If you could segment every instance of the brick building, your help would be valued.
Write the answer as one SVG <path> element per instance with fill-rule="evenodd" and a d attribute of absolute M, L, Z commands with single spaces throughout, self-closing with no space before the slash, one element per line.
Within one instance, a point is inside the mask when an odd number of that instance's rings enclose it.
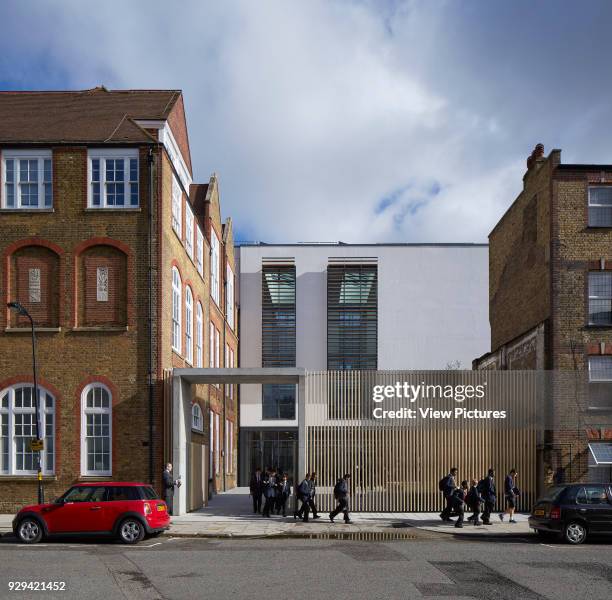
<path fill-rule="evenodd" d="M 234 289 L 234 258 L 231 220 L 221 221 L 218 182 L 214 174 L 207 184 L 194 184 L 182 92 L 174 90 L 109 90 L 102 87 L 76 92 L 0 92 L 0 225 L 0 289 L 5 308 L 0 311 L 0 469 L 0 512 L 8 512 L 36 498 L 36 461 L 28 446 L 35 430 L 29 321 L 6 308 L 7 301 L 20 301 L 36 321 L 38 370 L 45 439 L 43 470 L 47 499 L 56 496 L 73 482 L 104 479 L 152 481 L 159 490 L 163 462 L 170 457 L 167 410 L 169 373 L 174 366 L 234 366 L 238 344 Z M 236 485 L 236 394 L 233 387 L 200 386 L 193 391 L 190 489 L 191 507 L 205 503 L 210 482 L 216 491 Z"/>
<path fill-rule="evenodd" d="M 543 145 L 538 144 L 528 159 L 523 190 L 489 235 L 489 265 L 491 352 L 475 360 L 473 367 L 479 369 L 548 370 L 549 404 L 543 411 L 541 436 L 538 449 L 541 482 L 589 480 L 593 481 L 612 480 L 612 165 L 561 164 L 561 150 L 554 150 L 546 157 Z"/>

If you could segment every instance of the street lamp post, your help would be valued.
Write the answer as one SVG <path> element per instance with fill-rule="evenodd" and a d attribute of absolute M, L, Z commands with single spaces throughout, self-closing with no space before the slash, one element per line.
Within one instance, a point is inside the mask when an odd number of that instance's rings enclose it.
<path fill-rule="evenodd" d="M 32 358 L 33 378 L 34 394 L 35 416 L 36 423 L 37 465 L 38 493 L 38 504 L 44 504 L 44 495 L 42 475 L 42 463 L 41 456 L 42 450 L 40 424 L 40 401 L 37 382 L 36 353 L 36 346 L 35 327 L 34 322 L 31 316 L 24 306 L 18 302 L 14 301 L 7 304 L 8 308 L 15 311 L 20 315 L 28 318 L 31 326 L 32 348 Z"/>

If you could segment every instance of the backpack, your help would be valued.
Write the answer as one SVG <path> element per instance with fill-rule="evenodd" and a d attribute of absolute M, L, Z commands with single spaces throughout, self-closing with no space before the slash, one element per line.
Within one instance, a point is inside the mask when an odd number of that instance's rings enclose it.
<path fill-rule="evenodd" d="M 489 487 L 488 479 L 484 478 L 479 481 L 477 485 L 477 489 L 480 494 L 483 494 L 488 491 Z"/>
<path fill-rule="evenodd" d="M 341 488 L 342 482 L 343 480 L 341 479 L 339 480 L 338 480 L 334 487 L 333 493 L 335 499 L 338 499 L 339 495 L 342 491 Z"/>
<path fill-rule="evenodd" d="M 439 490 L 441 491 L 445 491 L 445 489 L 446 489 L 449 477 L 450 476 L 446 475 L 439 481 Z"/>

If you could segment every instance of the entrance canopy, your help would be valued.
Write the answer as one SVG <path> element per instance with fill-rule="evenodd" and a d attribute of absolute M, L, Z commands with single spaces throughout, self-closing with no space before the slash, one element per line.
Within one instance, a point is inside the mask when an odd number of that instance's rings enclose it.
<path fill-rule="evenodd" d="M 306 371 L 300 368 L 237 368 L 227 369 L 193 368 L 174 369 L 172 376 L 172 456 L 174 474 L 182 478 L 184 484 L 174 494 L 174 515 L 180 515 L 187 512 L 187 495 L 190 482 L 186 480 L 190 471 L 188 448 L 191 438 L 191 386 L 199 384 L 294 384 L 298 386 L 298 409 L 299 439 L 304 440 L 305 387 Z M 298 472 L 305 472 L 305 452 L 300 443 L 298 454 Z"/>

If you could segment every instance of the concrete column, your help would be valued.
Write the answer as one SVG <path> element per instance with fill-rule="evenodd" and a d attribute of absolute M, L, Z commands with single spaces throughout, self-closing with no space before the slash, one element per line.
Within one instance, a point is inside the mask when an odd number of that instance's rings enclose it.
<path fill-rule="evenodd" d="M 172 420 L 173 428 L 173 448 L 172 452 L 173 474 L 175 478 L 181 478 L 182 486 L 175 490 L 173 502 L 173 515 L 181 515 L 187 513 L 187 497 L 189 470 L 189 463 L 188 446 L 191 436 L 191 385 L 179 376 L 173 376 L 173 405 L 172 410 L 173 416 Z"/>

